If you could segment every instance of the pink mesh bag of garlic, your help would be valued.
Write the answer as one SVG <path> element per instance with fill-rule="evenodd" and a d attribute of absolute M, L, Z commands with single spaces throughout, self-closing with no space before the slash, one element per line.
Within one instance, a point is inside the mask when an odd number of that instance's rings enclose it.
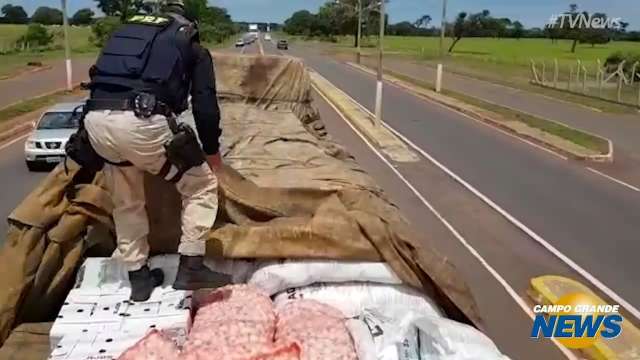
<path fill-rule="evenodd" d="M 313 300 L 294 300 L 288 302 L 279 309 L 277 317 L 276 341 L 282 343 L 295 343 L 300 347 L 300 360 L 358 360 L 351 337 L 346 326 L 343 314 L 335 308 Z"/>
<path fill-rule="evenodd" d="M 154 330 L 150 332 L 133 346 L 118 357 L 118 360 L 175 360 L 179 358 L 179 350 L 175 344 L 175 343 L 165 336 L 160 331 Z"/>
<path fill-rule="evenodd" d="M 276 318 L 270 298 L 264 293 L 252 286 L 244 285 L 230 285 L 214 291 L 205 298 L 196 314 L 191 331 L 184 346 L 181 359 L 188 360 L 220 359 L 231 360 L 255 360 L 297 359 L 298 348 L 289 344 L 277 345 L 274 341 Z"/>

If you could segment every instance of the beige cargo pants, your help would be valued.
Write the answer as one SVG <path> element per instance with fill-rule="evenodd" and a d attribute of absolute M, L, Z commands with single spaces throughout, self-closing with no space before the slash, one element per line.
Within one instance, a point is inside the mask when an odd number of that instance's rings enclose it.
<path fill-rule="evenodd" d="M 117 248 L 113 256 L 122 260 L 130 271 L 134 271 L 146 264 L 149 252 L 147 239 L 149 228 L 147 213 L 145 208 L 144 171 L 157 175 L 166 161 L 164 145 L 172 135 L 164 116 L 155 115 L 147 119 L 139 119 L 130 111 L 90 111 L 84 120 L 92 145 L 101 156 L 112 162 L 130 161 L 134 166 L 122 167 L 106 164 L 104 170 L 106 183 L 111 193 L 114 204 L 113 216 L 117 235 Z M 217 192 L 217 179 L 205 162 L 199 167 L 193 168 L 186 172 L 176 186 L 182 197 L 182 234 L 178 250 L 180 254 L 189 256 L 204 255 L 206 238 L 215 220 L 218 205 Z M 173 166 L 167 175 L 168 180 L 178 171 Z"/>

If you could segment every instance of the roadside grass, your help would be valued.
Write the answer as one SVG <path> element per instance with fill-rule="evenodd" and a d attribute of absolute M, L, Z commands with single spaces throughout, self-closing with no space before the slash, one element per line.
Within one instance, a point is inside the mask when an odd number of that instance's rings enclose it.
<path fill-rule="evenodd" d="M 443 90 L 442 94 L 480 108 L 497 114 L 501 116 L 506 120 L 519 121 L 531 127 L 559 137 L 574 143 L 585 148 L 593 150 L 601 154 L 606 154 L 609 150 L 609 145 L 607 141 L 601 138 L 567 126 L 557 122 L 541 118 L 496 104 L 484 101 L 480 99 L 449 90 Z M 391 71 L 385 69 L 385 72 L 399 79 L 429 90 L 434 90 L 433 84 Z"/>
<path fill-rule="evenodd" d="M 17 117 L 37 110 L 54 104 L 59 101 L 60 101 L 61 97 L 71 94 L 68 91 L 64 90 L 55 93 L 29 99 L 20 102 L 1 109 L 0 110 L 0 124 L 1 124 Z"/>
<path fill-rule="evenodd" d="M 608 55 L 616 51 L 633 51 L 640 52 L 640 42 L 612 42 L 608 44 L 595 46 L 579 44 L 574 54 L 570 52 L 571 40 L 559 40 L 554 44 L 548 39 L 519 39 L 463 38 L 452 53 L 443 60 L 439 59 L 439 39 L 432 37 L 406 37 L 390 36 L 385 38 L 385 56 L 423 63 L 427 66 L 435 67 L 437 63 L 442 62 L 448 72 L 534 92 L 608 112 L 615 113 L 637 113 L 637 109 L 592 97 L 586 97 L 562 91 L 566 87 L 571 67 L 576 68 L 578 58 L 587 69 L 589 82 L 593 84 L 587 87 L 589 95 L 597 95 L 597 90 L 594 86 L 597 58 L 603 65 Z M 559 90 L 544 88 L 530 84 L 531 75 L 530 60 L 535 59 L 539 72 L 543 61 L 546 66 L 546 80 L 551 81 L 553 74 L 553 61 L 558 58 L 559 68 Z M 340 37 L 337 44 L 333 44 L 333 52 L 341 54 L 355 54 L 356 50 L 353 46 L 353 36 Z M 377 37 L 363 38 L 362 50 L 363 56 L 376 56 Z M 622 96 L 624 101 L 630 104 L 636 104 L 638 100 L 638 87 L 624 86 Z M 605 98 L 612 100 L 616 98 L 615 86 L 611 85 L 602 92 Z M 581 82 L 573 85 L 575 91 L 581 86 Z M 448 47 L 452 39 L 446 39 L 444 44 Z"/>
<path fill-rule="evenodd" d="M 44 64 L 52 60 L 60 59 L 64 57 L 64 41 L 63 30 L 61 26 L 49 26 L 47 27 L 54 35 L 54 43 L 47 49 L 33 49 L 5 54 L 0 54 L 0 78 L 6 76 L 16 73 L 28 67 L 27 63 L 32 62 L 40 62 Z M 91 33 L 90 27 L 82 26 L 71 26 L 69 34 L 72 53 L 74 57 L 81 56 L 94 56 L 98 50 L 94 45 L 89 42 L 89 37 Z M 2 53 L 13 47 L 15 43 L 26 31 L 28 25 L 14 25 L 4 24 L 0 26 L 0 53 Z"/>
<path fill-rule="evenodd" d="M 206 48 L 211 49 L 218 49 L 230 47 L 235 43 L 236 39 L 236 35 L 232 36 L 231 36 L 223 41 L 223 42 L 218 43 L 212 42 L 207 42 L 204 44 Z"/>

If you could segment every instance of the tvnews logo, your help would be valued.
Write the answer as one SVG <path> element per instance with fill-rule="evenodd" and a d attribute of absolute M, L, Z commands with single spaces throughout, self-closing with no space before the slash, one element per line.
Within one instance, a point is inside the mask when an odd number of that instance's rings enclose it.
<path fill-rule="evenodd" d="M 546 26 L 548 28 L 556 28 L 561 29 L 567 27 L 570 29 L 618 29 L 622 27 L 623 20 L 619 17 L 612 18 L 600 15 L 580 13 L 565 13 L 561 14 L 555 14 L 550 17 Z"/>
<path fill-rule="evenodd" d="M 623 318 L 619 313 L 619 305 L 605 305 L 594 303 L 593 299 L 585 294 L 577 293 L 563 296 L 555 305 L 537 305 L 532 309 L 536 313 L 530 338 L 554 338 L 568 348 L 577 349 L 590 347 L 599 339 L 612 339 L 621 335 Z"/>

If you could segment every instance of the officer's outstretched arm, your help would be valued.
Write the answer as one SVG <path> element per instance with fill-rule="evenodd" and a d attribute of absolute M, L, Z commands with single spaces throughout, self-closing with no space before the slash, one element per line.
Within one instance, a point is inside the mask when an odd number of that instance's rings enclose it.
<path fill-rule="evenodd" d="M 193 115 L 203 149 L 207 157 L 208 164 L 215 170 L 221 166 L 221 158 L 219 154 L 219 139 L 221 134 L 220 123 L 220 112 L 216 94 L 216 88 L 214 68 L 211 54 L 198 43 L 194 41 L 193 45 L 194 57 L 194 64 L 192 76 L 192 85 L 191 90 Z"/>

